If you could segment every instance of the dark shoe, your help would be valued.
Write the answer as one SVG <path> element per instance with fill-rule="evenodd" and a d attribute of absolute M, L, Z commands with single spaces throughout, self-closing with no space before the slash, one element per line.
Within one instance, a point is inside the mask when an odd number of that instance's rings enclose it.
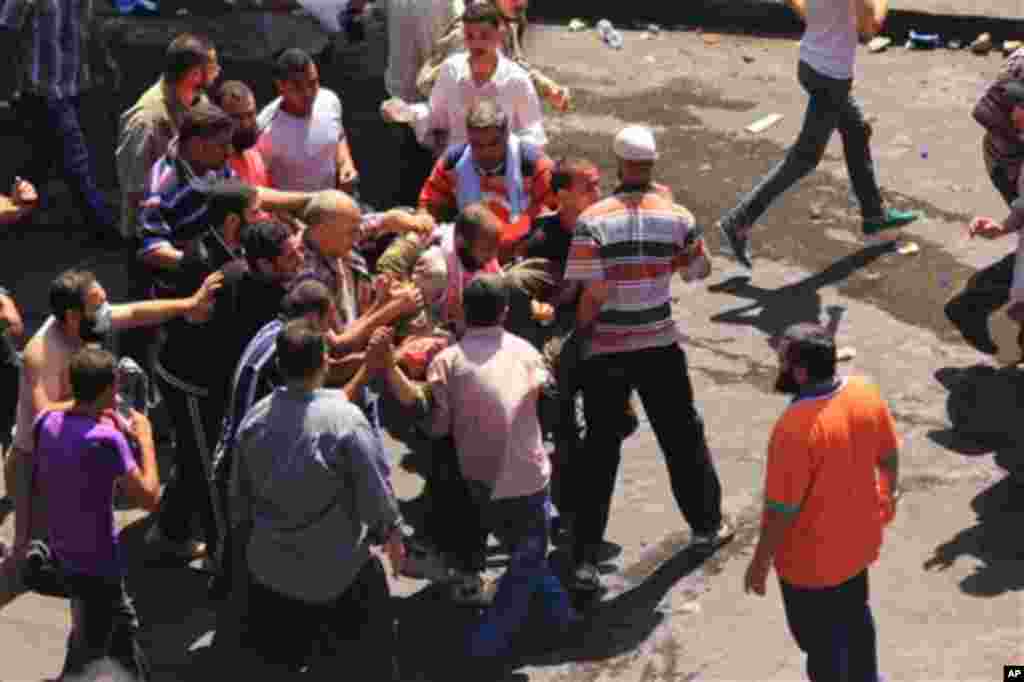
<path fill-rule="evenodd" d="M 690 544 L 690 547 L 698 551 L 712 551 L 731 541 L 734 536 L 735 532 L 731 525 L 727 522 L 723 520 L 717 529 L 711 532 L 693 533 Z"/>
<path fill-rule="evenodd" d="M 596 594 L 603 591 L 603 586 L 600 579 L 600 572 L 595 564 L 587 562 L 582 562 L 577 565 L 572 574 L 568 586 L 568 590 L 575 593 Z"/>
<path fill-rule="evenodd" d="M 886 210 L 882 217 L 869 219 L 864 219 L 862 226 L 863 234 L 867 237 L 872 237 L 888 230 L 900 228 L 917 220 L 920 216 L 919 212 L 909 211 L 901 211 L 891 208 Z"/>
<path fill-rule="evenodd" d="M 752 263 L 749 256 L 749 234 L 743 234 L 741 235 L 737 226 L 723 220 L 718 223 L 719 229 L 724 241 L 723 244 L 731 255 L 742 265 L 748 269 L 752 269 Z"/>
<path fill-rule="evenodd" d="M 994 356 L 999 350 L 991 337 L 988 326 L 988 317 L 986 311 L 977 309 L 966 305 L 957 305 L 951 301 L 944 308 L 945 315 L 961 334 L 966 342 L 980 352 Z"/>

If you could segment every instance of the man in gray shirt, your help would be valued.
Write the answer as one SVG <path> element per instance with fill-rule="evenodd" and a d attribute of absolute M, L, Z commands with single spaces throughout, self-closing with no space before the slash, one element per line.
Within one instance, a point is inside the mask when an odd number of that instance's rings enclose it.
<path fill-rule="evenodd" d="M 382 545 L 397 575 L 404 555 L 398 506 L 388 479 L 389 469 L 381 443 L 360 410 L 340 391 L 323 388 L 328 369 L 327 346 L 321 331 L 308 320 L 289 321 L 277 338 L 277 362 L 286 383 L 252 407 L 240 426 L 236 442 L 236 462 L 232 482 L 232 521 L 243 543 L 250 578 L 249 609 L 242 647 L 257 653 L 264 663 L 299 671 L 308 665 L 323 631 L 339 639 L 371 638 L 365 651 L 389 652 L 391 665 L 369 679 L 391 679 L 394 675 L 395 630 L 386 577 L 381 561 L 369 552 L 372 545 Z"/>

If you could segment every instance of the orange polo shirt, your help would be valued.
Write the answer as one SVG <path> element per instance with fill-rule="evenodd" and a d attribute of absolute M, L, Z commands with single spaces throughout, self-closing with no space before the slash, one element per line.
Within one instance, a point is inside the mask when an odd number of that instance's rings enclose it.
<path fill-rule="evenodd" d="M 893 418 L 876 387 L 861 377 L 843 378 L 833 390 L 796 399 L 780 418 L 773 431 L 768 452 L 765 493 L 767 508 L 795 516 L 773 561 L 780 577 L 791 585 L 803 587 L 827 587 L 841 584 L 866 568 L 878 558 L 882 541 L 884 500 L 880 496 L 878 481 L 880 462 L 900 445 Z"/>

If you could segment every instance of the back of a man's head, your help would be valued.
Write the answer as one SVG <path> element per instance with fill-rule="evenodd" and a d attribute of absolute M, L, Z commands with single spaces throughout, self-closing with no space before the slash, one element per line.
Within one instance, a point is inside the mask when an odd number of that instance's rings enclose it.
<path fill-rule="evenodd" d="M 501 224 L 494 212 L 482 203 L 475 203 L 467 206 L 458 213 L 454 222 L 454 234 L 470 245 L 483 235 L 499 234 L 501 230 Z"/>
<path fill-rule="evenodd" d="M 167 81 L 173 84 L 182 80 L 192 69 L 205 67 L 210 59 L 210 53 L 213 47 L 209 40 L 201 36 L 186 33 L 178 36 L 168 46 L 165 57 L 164 76 Z"/>
<path fill-rule="evenodd" d="M 485 97 L 480 99 L 470 107 L 466 115 L 466 124 L 467 130 L 482 130 L 494 128 L 508 128 L 508 116 L 499 103 L 497 99 L 490 97 Z"/>
<path fill-rule="evenodd" d="M 254 94 L 250 87 L 245 83 L 237 80 L 223 82 L 217 90 L 215 99 L 216 103 L 220 108 L 225 109 L 231 106 L 240 106 L 246 103 L 250 100 L 255 100 Z"/>
<path fill-rule="evenodd" d="M 252 264 L 261 259 L 271 261 L 277 258 L 283 253 L 285 243 L 292 235 L 287 225 L 274 220 L 261 220 L 246 225 L 241 234 L 241 241 L 246 257 Z"/>
<path fill-rule="evenodd" d="M 276 339 L 276 353 L 278 366 L 286 381 L 298 381 L 311 378 L 325 366 L 327 345 L 324 336 L 317 325 L 306 319 L 298 319 L 287 322 Z"/>
<path fill-rule="evenodd" d="M 211 139 L 219 136 L 228 137 L 234 132 L 235 122 L 228 114 L 214 104 L 202 100 L 189 109 L 184 116 L 182 124 L 179 130 L 179 140 L 183 144 L 193 138 Z"/>
<path fill-rule="evenodd" d="M 204 194 L 208 205 L 206 219 L 209 224 L 215 227 L 221 227 L 229 215 L 236 215 L 244 224 L 246 211 L 250 208 L 258 195 L 257 189 L 235 178 L 219 179 L 206 187 Z"/>
<path fill-rule="evenodd" d="M 463 305 L 467 327 L 482 327 L 499 325 L 508 306 L 510 294 L 509 289 L 502 275 L 486 273 L 477 276 L 467 285 L 463 292 Z"/>
<path fill-rule="evenodd" d="M 799 323 L 790 326 L 783 332 L 782 340 L 785 345 L 786 360 L 792 366 L 803 367 L 808 373 L 809 381 L 818 383 L 831 380 L 836 375 L 837 355 L 834 337 L 825 326 L 814 323 Z"/>
<path fill-rule="evenodd" d="M 302 218 L 311 228 L 329 222 L 333 222 L 343 217 L 351 220 L 354 225 L 358 224 L 361 213 L 359 206 L 350 196 L 339 190 L 324 190 L 315 193 L 310 199 L 303 213 Z"/>
<path fill-rule="evenodd" d="M 49 301 L 51 312 L 58 321 L 63 320 L 65 314 L 72 310 L 84 311 L 85 305 L 85 300 L 88 290 L 97 282 L 95 275 L 90 270 L 70 269 L 63 272 L 55 278 L 51 284 L 49 294 Z"/>
<path fill-rule="evenodd" d="M 287 320 L 293 320 L 302 318 L 311 313 L 315 313 L 319 318 L 328 314 L 332 300 L 330 291 L 327 286 L 315 279 L 305 279 L 294 286 L 284 297 L 282 301 L 282 316 Z"/>
<path fill-rule="evenodd" d="M 116 359 L 109 351 L 93 346 L 85 346 L 73 354 L 70 361 L 70 382 L 73 396 L 76 402 L 85 403 L 92 403 L 114 384 L 116 371 Z"/>
<path fill-rule="evenodd" d="M 311 55 L 307 52 L 298 48 L 290 48 L 283 51 L 274 63 L 273 72 L 273 78 L 277 81 L 288 81 L 305 73 L 309 65 L 314 63 Z"/>

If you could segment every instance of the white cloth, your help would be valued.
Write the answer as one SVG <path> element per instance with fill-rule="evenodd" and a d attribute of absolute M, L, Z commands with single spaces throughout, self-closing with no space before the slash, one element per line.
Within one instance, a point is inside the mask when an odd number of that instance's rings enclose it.
<path fill-rule="evenodd" d="M 389 51 L 388 64 L 385 80 L 388 95 L 413 103 L 421 99 L 416 83 L 418 73 L 431 56 L 436 45 L 452 22 L 464 13 L 465 5 L 463 0 L 386 0 Z"/>
<path fill-rule="evenodd" d="M 337 188 L 337 147 L 345 137 L 340 99 L 332 90 L 320 87 L 309 118 L 300 118 L 290 115 L 281 109 L 281 97 L 275 99 L 262 110 L 256 122 L 263 131 L 256 148 L 264 159 L 273 187 L 284 191 L 317 191 Z"/>
<path fill-rule="evenodd" d="M 518 222 L 523 211 L 530 203 L 525 194 L 523 184 L 521 142 L 517 136 L 513 134 L 508 139 L 505 164 L 505 176 L 509 208 L 509 223 Z M 473 158 L 472 147 L 467 145 L 455 168 L 457 179 L 456 191 L 458 208 L 461 210 L 468 206 L 483 200 L 479 170 Z"/>
<path fill-rule="evenodd" d="M 856 3 L 862 0 L 806 0 L 807 24 L 800 46 L 800 59 L 805 62 L 817 72 L 829 78 L 844 80 L 853 78 L 855 58 L 858 40 Z"/>
<path fill-rule="evenodd" d="M 320 24 L 324 30 L 330 33 L 337 33 L 341 31 L 340 16 L 347 8 L 350 0 L 297 0 L 297 4 L 305 11 L 312 15 Z"/>
<path fill-rule="evenodd" d="M 477 101 L 483 98 L 494 98 L 508 115 L 509 129 L 523 140 L 543 148 L 548 143 L 544 130 L 541 104 L 531 79 L 526 70 L 500 53 L 497 67 L 491 79 L 482 85 L 477 85 L 472 76 L 467 51 L 450 57 L 443 63 L 429 102 L 411 106 L 415 118 L 414 127 L 420 143 L 427 145 L 433 130 L 447 130 L 449 146 L 468 142 L 466 123 L 467 113 Z"/>

